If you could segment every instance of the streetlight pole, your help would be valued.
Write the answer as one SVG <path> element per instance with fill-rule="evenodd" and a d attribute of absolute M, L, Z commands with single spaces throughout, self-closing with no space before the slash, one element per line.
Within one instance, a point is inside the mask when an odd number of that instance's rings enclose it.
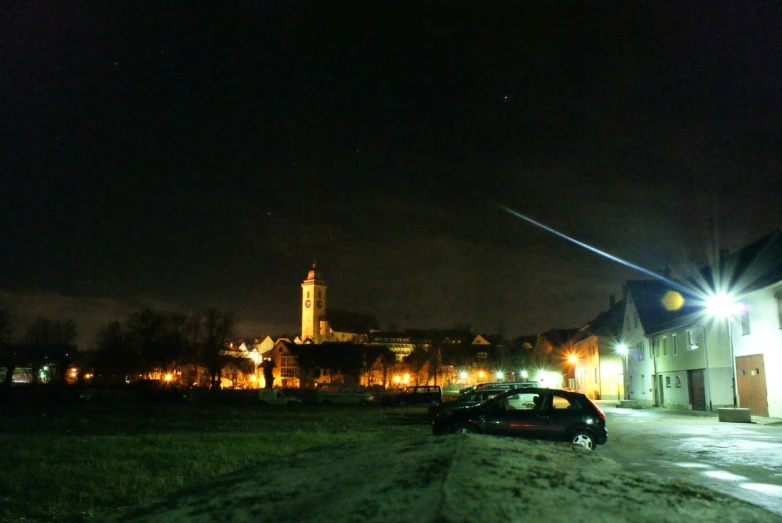
<path fill-rule="evenodd" d="M 624 357 L 623 374 L 622 372 L 623 377 L 624 399 L 627 399 L 628 393 L 627 395 L 628 387 L 627 378 L 627 374 L 629 371 L 629 359 L 628 361 L 629 349 L 625 343 L 619 343 L 616 347 L 616 352 L 623 355 Z"/>
<path fill-rule="evenodd" d="M 739 305 L 735 298 L 727 294 L 719 293 L 708 297 L 706 301 L 707 310 L 716 317 L 720 318 L 724 317 L 727 322 L 731 363 L 731 372 L 733 408 L 736 409 L 738 405 L 735 359 L 734 352 L 734 346 L 732 332 L 732 319 L 739 309 Z"/>
<path fill-rule="evenodd" d="M 728 315 L 727 320 L 729 343 L 731 361 L 732 381 L 732 385 L 733 407 L 734 409 L 738 407 L 737 391 L 736 372 L 734 352 L 734 347 L 732 333 L 732 324 L 731 317 Z"/>

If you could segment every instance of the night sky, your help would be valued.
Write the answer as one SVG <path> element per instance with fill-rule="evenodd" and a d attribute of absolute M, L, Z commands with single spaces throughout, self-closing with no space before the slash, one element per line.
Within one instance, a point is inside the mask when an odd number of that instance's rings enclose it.
<path fill-rule="evenodd" d="M 674 277 L 709 259 L 715 248 L 736 249 L 782 226 L 782 8 L 777 2 L 717 2 L 684 8 L 677 2 L 637 3 L 429 2 L 394 2 L 154 2 L 20 2 L 0 7 L 0 305 L 13 308 L 18 335 L 35 315 L 77 320 L 84 349 L 93 344 L 96 327 L 146 306 L 164 310 L 198 311 L 213 306 L 237 312 L 242 336 L 300 332 L 300 285 L 315 258 L 329 286 L 329 307 L 375 314 L 382 328 L 447 328 L 467 324 L 475 331 L 513 336 L 582 325 L 605 309 L 626 279 L 647 277 L 517 219 L 500 208 L 501 204 L 610 253 L 657 272 L 669 267 Z"/>

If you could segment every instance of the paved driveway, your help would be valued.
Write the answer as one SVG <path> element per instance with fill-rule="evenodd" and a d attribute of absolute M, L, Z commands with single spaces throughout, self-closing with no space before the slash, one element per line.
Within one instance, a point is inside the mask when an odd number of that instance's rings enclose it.
<path fill-rule="evenodd" d="M 782 425 L 764 424 L 744 424 L 719 422 L 715 416 L 701 417 L 659 409 L 621 409 L 608 406 L 601 406 L 606 414 L 609 431 L 609 443 L 597 450 L 634 470 L 652 476 L 695 483 L 755 504 L 782 516 Z"/>

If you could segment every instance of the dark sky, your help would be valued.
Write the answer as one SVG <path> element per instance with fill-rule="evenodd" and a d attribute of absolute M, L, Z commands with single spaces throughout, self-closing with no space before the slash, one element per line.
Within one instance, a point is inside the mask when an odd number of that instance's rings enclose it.
<path fill-rule="evenodd" d="M 34 315 L 76 319 L 87 347 L 98 325 L 147 305 L 166 310 L 232 309 L 240 316 L 242 335 L 297 333 L 300 325 L 300 283 L 315 258 L 329 286 L 329 306 L 375 314 L 382 327 L 421 328 L 470 324 L 472 330 L 517 335 L 582 325 L 607 307 L 609 294 L 620 296 L 624 279 L 646 277 L 525 223 L 498 208 L 500 203 L 590 244 L 658 272 L 667 265 L 676 277 L 712 255 L 711 222 L 717 247 L 737 249 L 782 225 L 782 15 L 776 2 L 726 3 L 682 7 L 679 2 L 634 3 L 420 2 L 165 2 L 85 2 L 76 7 L 58 2 L 23 2 L 2 6 L 0 38 L 0 302 L 14 310 L 18 333 Z"/>

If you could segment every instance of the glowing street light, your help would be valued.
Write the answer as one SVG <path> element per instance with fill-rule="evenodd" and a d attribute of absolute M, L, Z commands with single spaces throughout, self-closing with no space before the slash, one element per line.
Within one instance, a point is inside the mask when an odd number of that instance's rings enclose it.
<path fill-rule="evenodd" d="M 504 377 L 504 372 L 500 370 L 501 371 L 497 371 L 495 375 L 497 380 L 500 381 L 502 381 Z"/>
<path fill-rule="evenodd" d="M 567 359 L 572 364 L 576 364 L 578 361 L 578 356 L 574 354 L 570 354 Z"/>
<path fill-rule="evenodd" d="M 520 373 L 521 377 L 525 380 L 528 378 L 528 372 L 526 369 L 522 369 Z"/>
<path fill-rule="evenodd" d="M 466 380 L 468 375 L 467 371 L 463 371 L 460 371 L 459 376 L 460 380 Z"/>
<path fill-rule="evenodd" d="M 732 336 L 732 317 L 740 312 L 740 304 L 732 297 L 724 293 L 720 293 L 709 296 L 706 300 L 706 308 L 710 315 L 718 319 L 726 319 L 728 328 L 728 335 L 731 361 L 732 381 L 733 409 L 737 408 L 738 404 L 734 348 Z"/>
<path fill-rule="evenodd" d="M 628 381 L 629 361 L 628 363 L 629 349 L 626 344 L 620 343 L 616 346 L 615 350 L 617 354 L 624 356 L 624 360 L 623 371 L 622 375 L 624 388 L 624 398 L 627 399 Z"/>

